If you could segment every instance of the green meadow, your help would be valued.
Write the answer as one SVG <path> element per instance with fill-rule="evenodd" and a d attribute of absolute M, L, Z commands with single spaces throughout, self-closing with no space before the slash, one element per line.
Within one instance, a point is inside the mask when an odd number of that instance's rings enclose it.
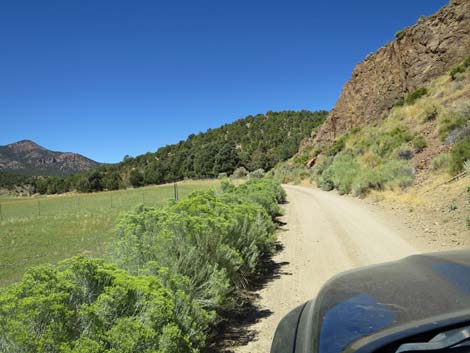
<path fill-rule="evenodd" d="M 20 279 L 26 268 L 43 263 L 53 263 L 65 258 L 79 254 L 94 256 L 107 257 L 109 248 L 114 236 L 114 227 L 118 216 L 124 212 L 132 209 L 141 204 L 148 206 L 158 207 L 175 198 L 175 190 L 174 185 L 150 186 L 136 189 L 88 194 L 73 194 L 44 197 L 20 198 L 0 198 L 1 212 L 0 221 L 0 287 Z M 177 195 L 180 199 L 197 190 L 218 189 L 220 185 L 218 180 L 183 181 L 177 184 Z"/>

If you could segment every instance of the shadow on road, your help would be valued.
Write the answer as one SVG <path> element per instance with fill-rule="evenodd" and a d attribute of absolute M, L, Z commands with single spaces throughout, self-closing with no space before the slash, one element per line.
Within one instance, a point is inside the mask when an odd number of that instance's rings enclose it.
<path fill-rule="evenodd" d="M 289 264 L 289 262 L 274 262 L 271 257 L 263 260 L 260 269 L 260 274 L 251 281 L 244 296 L 244 303 L 240 306 L 239 310 L 228 312 L 222 314 L 223 322 L 216 328 L 216 332 L 212 340 L 208 343 L 208 347 L 203 353 L 234 353 L 234 347 L 243 346 L 256 339 L 258 332 L 250 327 L 260 320 L 270 316 L 273 312 L 268 309 L 261 308 L 255 305 L 256 300 L 260 297 L 256 292 L 266 287 L 268 283 L 278 278 L 282 275 L 292 275 L 290 273 L 283 271 L 283 267 Z M 276 252 L 282 251 L 284 246 L 280 243 L 276 243 Z"/>

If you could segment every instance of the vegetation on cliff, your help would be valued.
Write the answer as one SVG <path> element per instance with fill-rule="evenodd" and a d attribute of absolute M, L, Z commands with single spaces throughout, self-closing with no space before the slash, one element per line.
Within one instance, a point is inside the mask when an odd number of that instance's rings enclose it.
<path fill-rule="evenodd" d="M 356 195 L 363 195 L 372 189 L 381 190 L 388 188 L 402 189 L 412 184 L 416 176 L 431 171 L 446 172 L 452 176 L 461 172 L 465 161 L 470 159 L 470 72 L 467 59 L 444 75 L 438 78 L 426 87 L 419 88 L 397 103 L 386 118 L 378 120 L 370 126 L 357 127 L 337 136 L 333 142 L 322 149 L 317 146 L 306 151 L 314 158 L 313 168 L 309 170 L 302 167 L 305 159 L 302 153 L 287 162 L 280 163 L 270 174 L 282 182 L 299 181 L 303 179 L 310 179 L 326 190 L 337 189 L 342 193 L 352 193 Z"/>

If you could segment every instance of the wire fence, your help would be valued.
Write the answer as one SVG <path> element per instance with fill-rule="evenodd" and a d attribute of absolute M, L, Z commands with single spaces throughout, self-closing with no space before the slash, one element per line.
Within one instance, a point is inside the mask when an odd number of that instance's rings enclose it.
<path fill-rule="evenodd" d="M 24 198 L 0 200 L 0 221 L 12 220 L 12 219 L 63 215 L 72 214 L 90 213 L 110 211 L 125 211 L 130 210 L 141 204 L 147 206 L 158 207 L 163 205 L 171 199 L 177 200 L 181 197 L 186 196 L 193 191 L 208 189 L 207 184 L 201 183 L 186 183 L 182 182 L 169 185 L 147 187 L 138 189 L 133 189 L 85 194 L 56 195 L 33 198 Z"/>

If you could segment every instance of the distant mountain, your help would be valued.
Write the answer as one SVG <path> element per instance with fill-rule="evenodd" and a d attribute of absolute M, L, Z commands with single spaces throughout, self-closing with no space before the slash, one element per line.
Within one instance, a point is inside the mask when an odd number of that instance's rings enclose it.
<path fill-rule="evenodd" d="M 76 153 L 51 151 L 29 140 L 23 140 L 0 147 L 0 172 L 7 172 L 22 175 L 64 176 L 76 173 L 89 171 L 101 164 Z"/>

